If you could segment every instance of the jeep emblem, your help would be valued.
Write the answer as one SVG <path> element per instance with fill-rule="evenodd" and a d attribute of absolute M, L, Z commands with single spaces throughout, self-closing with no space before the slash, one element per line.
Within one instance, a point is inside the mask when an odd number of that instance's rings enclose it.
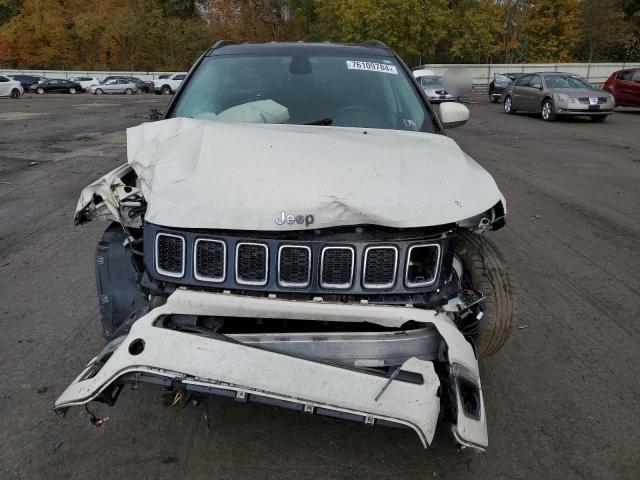
<path fill-rule="evenodd" d="M 274 218 L 276 225 L 283 225 L 287 224 L 291 225 L 296 224 L 303 224 L 307 227 L 313 224 L 315 220 L 313 215 L 309 214 L 305 215 L 300 214 L 296 215 L 289 214 L 287 215 L 285 211 L 281 211 L 280 216 Z"/>

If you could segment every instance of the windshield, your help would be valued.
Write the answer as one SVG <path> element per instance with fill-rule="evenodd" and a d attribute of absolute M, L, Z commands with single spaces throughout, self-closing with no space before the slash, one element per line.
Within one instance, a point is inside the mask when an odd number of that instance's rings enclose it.
<path fill-rule="evenodd" d="M 312 56 L 221 55 L 205 58 L 178 99 L 171 116 L 198 118 L 237 123 L 268 123 L 309 124 L 435 132 L 435 127 L 429 113 L 405 72 L 395 60 L 390 58 L 332 55 Z"/>
<path fill-rule="evenodd" d="M 509 76 L 505 74 L 495 74 L 494 78 L 496 82 L 503 83 L 510 83 L 512 80 L 513 79 Z"/>
<path fill-rule="evenodd" d="M 551 76 L 546 76 L 545 81 L 547 88 L 559 88 L 563 89 L 572 88 L 593 88 L 587 81 L 582 78 L 578 76 L 568 75 L 553 75 Z"/>
<path fill-rule="evenodd" d="M 420 82 L 422 86 L 427 87 L 435 86 L 436 87 L 440 87 L 444 86 L 444 78 L 440 76 L 422 76 L 424 77 L 420 77 Z"/>

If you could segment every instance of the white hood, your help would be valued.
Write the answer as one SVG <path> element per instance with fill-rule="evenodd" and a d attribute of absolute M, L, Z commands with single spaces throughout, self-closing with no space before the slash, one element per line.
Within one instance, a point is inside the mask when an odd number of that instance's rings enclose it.
<path fill-rule="evenodd" d="M 127 130 L 128 161 L 140 178 L 142 191 L 148 204 L 145 220 L 155 224 L 173 227 L 249 230 L 290 230 L 364 224 L 403 228 L 454 223 L 484 212 L 496 204 L 502 197 L 492 177 L 461 150 L 453 140 L 445 136 L 425 133 L 374 129 L 273 124 L 230 124 L 207 120 L 179 118 L 139 125 Z M 278 225 L 274 219 L 281 218 L 283 210 L 286 215 L 313 217 L 313 225 L 295 222 Z"/>

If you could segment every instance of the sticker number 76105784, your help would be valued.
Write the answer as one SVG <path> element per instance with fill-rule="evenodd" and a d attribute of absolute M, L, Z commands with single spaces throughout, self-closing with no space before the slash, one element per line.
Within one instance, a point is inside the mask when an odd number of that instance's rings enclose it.
<path fill-rule="evenodd" d="M 360 70 L 373 71 L 394 74 L 398 74 L 396 67 L 392 65 L 389 65 L 364 61 L 346 61 L 347 68 L 351 70 Z"/>

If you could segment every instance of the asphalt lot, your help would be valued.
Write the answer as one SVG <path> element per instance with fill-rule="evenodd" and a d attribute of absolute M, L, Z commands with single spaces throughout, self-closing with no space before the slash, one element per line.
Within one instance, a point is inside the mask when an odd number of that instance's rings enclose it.
<path fill-rule="evenodd" d="M 449 132 L 465 150 L 492 173 L 508 200 L 509 220 L 507 227 L 491 235 L 510 264 L 520 310 L 511 340 L 499 354 L 481 364 L 491 446 L 485 454 L 457 451 L 449 433 L 440 427 L 431 450 L 423 451 L 414 432 L 365 426 L 217 398 L 184 409 L 163 407 L 159 390 L 146 386 L 123 392 L 115 408 L 97 406 L 98 414 L 112 416 L 100 430 L 93 427 L 82 409 L 71 410 L 65 420 L 56 419 L 51 408 L 55 399 L 101 346 L 93 267 L 95 244 L 106 225 L 99 222 L 73 227 L 73 212 L 81 188 L 125 160 L 125 128 L 141 123 L 150 108 L 163 108 L 169 98 L 158 96 L 107 97 L 54 95 L 39 97 L 26 96 L 18 100 L 0 99 L 0 465 L 0 478 L 56 479 L 117 478 L 378 478 L 597 479 L 640 478 L 640 379 L 640 110 L 616 113 L 603 124 L 571 119 L 548 124 L 533 116 L 508 116 L 483 96 L 473 99 L 469 124 Z"/>

